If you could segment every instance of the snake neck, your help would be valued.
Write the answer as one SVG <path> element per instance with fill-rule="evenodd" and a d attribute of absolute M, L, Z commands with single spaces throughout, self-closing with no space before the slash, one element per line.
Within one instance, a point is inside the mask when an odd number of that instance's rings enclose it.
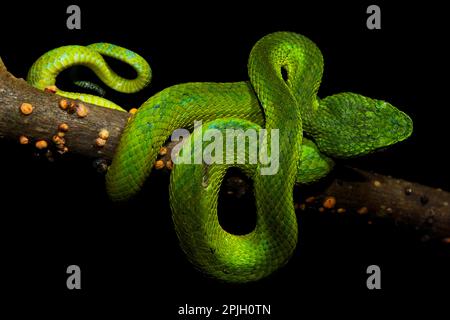
<path fill-rule="evenodd" d="M 298 160 L 300 152 L 304 117 L 308 123 L 312 117 L 316 103 L 316 97 L 323 71 L 323 62 L 321 53 L 312 41 L 300 35 L 287 32 L 277 32 L 264 37 L 253 47 L 249 60 L 249 75 L 256 94 L 263 107 L 266 121 L 265 125 L 266 129 L 278 129 L 280 134 L 280 162 L 286 172 L 286 176 L 295 175 L 300 164 Z"/>

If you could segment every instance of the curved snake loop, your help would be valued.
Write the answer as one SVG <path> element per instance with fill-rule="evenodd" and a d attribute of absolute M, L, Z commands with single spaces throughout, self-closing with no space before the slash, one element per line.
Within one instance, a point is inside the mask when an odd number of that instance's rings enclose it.
<path fill-rule="evenodd" d="M 318 180 L 329 172 L 334 164 L 331 158 L 347 158 L 369 153 L 407 138 L 412 132 L 412 121 L 408 116 L 387 102 L 369 98 L 353 93 L 340 93 L 320 100 L 317 96 L 323 69 L 322 55 L 314 43 L 304 36 L 289 32 L 275 32 L 264 37 L 256 43 L 250 54 L 248 66 L 249 81 L 230 83 L 188 83 L 172 86 L 154 95 L 144 103 L 126 126 L 106 178 L 107 191 L 113 200 L 126 200 L 139 192 L 150 173 L 159 149 L 175 129 L 182 128 L 193 129 L 194 120 L 203 120 L 203 128 L 196 128 L 182 146 L 188 151 L 196 139 L 202 141 L 204 148 L 208 145 L 203 138 L 206 132 L 211 129 L 224 133 L 230 128 L 244 131 L 266 129 L 267 134 L 262 142 L 268 142 L 274 137 L 273 130 L 278 130 L 279 154 L 268 143 L 267 154 L 278 156 L 279 168 L 274 174 L 261 175 L 262 164 L 176 164 L 171 175 L 170 200 L 175 228 L 183 250 L 194 265 L 211 276 L 230 282 L 244 282 L 258 280 L 272 273 L 286 263 L 293 253 L 297 242 L 297 222 L 293 205 L 293 188 L 295 183 L 308 183 Z M 39 58 L 30 70 L 27 81 L 41 89 L 55 84 L 58 73 L 70 66 L 77 64 L 88 66 L 109 86 L 122 92 L 135 92 L 150 83 L 151 69 L 142 57 L 128 50 L 114 45 L 101 43 L 88 46 L 68 46 L 52 50 Z M 230 166 L 238 167 L 253 180 L 257 214 L 256 228 L 247 235 L 233 235 L 223 230 L 218 221 L 217 212 L 218 192 L 225 173 Z M 133 80 L 123 79 L 113 72 L 102 59 L 101 54 L 114 57 L 132 65 L 139 75 Z M 57 90 L 60 95 L 119 110 L 124 110 L 108 100 L 94 96 Z"/>

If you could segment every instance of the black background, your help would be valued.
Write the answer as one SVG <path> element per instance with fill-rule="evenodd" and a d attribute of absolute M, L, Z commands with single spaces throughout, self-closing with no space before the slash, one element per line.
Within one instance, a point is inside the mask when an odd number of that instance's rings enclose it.
<path fill-rule="evenodd" d="M 300 237 L 297 252 L 288 265 L 267 279 L 248 285 L 229 285 L 205 278 L 188 263 L 178 246 L 170 215 L 166 175 L 155 175 L 137 199 L 122 205 L 111 203 L 106 195 L 103 176 L 97 173 L 88 159 L 71 155 L 53 163 L 34 157 L 32 148 L 18 146 L 15 141 L 2 140 L 0 166 L 2 287 L 11 301 L 27 302 L 38 301 L 41 309 L 51 311 L 62 305 L 68 314 L 90 306 L 103 313 L 122 309 L 150 315 L 161 314 L 161 319 L 175 318 L 179 305 L 272 304 L 272 319 L 285 319 L 303 315 L 308 310 L 345 314 L 357 306 L 366 307 L 365 314 L 393 307 L 402 312 L 422 307 L 433 309 L 441 303 L 439 298 L 448 298 L 449 247 L 432 241 L 424 241 L 419 233 L 394 224 L 380 222 L 369 225 L 366 218 L 337 218 L 330 214 L 304 214 L 300 223 Z M 151 85 L 141 93 L 129 96 L 108 92 L 108 97 L 126 107 L 138 106 L 154 93 L 173 84 L 195 81 L 238 81 L 247 79 L 246 62 L 252 45 L 267 33 L 283 30 L 304 34 L 316 43 L 324 55 L 325 71 L 319 95 L 323 97 L 340 91 L 350 91 L 391 102 L 414 118 L 414 134 L 409 140 L 384 152 L 349 161 L 350 165 L 449 190 L 448 119 L 445 42 L 448 38 L 443 8 L 429 2 L 393 5 L 379 2 L 382 12 L 382 30 L 366 29 L 366 8 L 371 2 L 337 4 L 276 1 L 246 5 L 243 1 L 202 4 L 148 3 L 144 5 L 130 1 L 92 4 L 86 1 L 75 2 L 81 6 L 82 30 L 66 29 L 66 8 L 70 3 L 59 3 L 42 2 L 32 5 L 17 3 L 1 6 L 0 55 L 11 73 L 19 77 L 26 77 L 27 70 L 42 53 L 60 45 L 111 42 L 138 52 L 151 64 L 154 77 Z M 82 291 L 68 291 L 65 285 L 67 265 L 78 264 L 82 271 Z M 366 267 L 372 264 L 380 265 L 382 273 L 382 291 L 369 291 L 366 287 Z M 119 64 L 113 64 L 125 72 L 130 71 Z M 15 312 L 26 312 L 28 308 L 16 308 Z"/>

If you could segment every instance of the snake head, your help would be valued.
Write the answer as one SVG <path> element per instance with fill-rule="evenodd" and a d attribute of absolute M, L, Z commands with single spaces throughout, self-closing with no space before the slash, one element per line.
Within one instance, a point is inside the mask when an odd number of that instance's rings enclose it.
<path fill-rule="evenodd" d="M 364 155 L 389 146 L 405 139 L 411 135 L 413 126 L 412 121 L 409 116 L 387 102 L 373 99 L 358 94 L 350 93 L 342 93 L 327 97 L 319 102 L 319 106 L 312 120 L 312 128 L 311 133 L 320 151 L 330 156 L 337 158 L 346 158 Z"/>

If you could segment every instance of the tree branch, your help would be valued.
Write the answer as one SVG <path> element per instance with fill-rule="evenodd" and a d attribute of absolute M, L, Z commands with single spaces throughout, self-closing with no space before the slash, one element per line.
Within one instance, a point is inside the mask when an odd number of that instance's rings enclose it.
<path fill-rule="evenodd" d="M 22 79 L 17 79 L 7 71 L 0 57 L 0 136 L 15 139 L 19 142 L 21 136 L 27 137 L 30 144 L 43 140 L 47 142 L 50 149 L 56 149 L 57 145 L 53 141 L 53 136 L 57 134 L 59 125 L 63 123 L 67 124 L 69 129 L 64 135 L 65 145 L 70 151 L 90 157 L 111 160 L 123 129 L 129 117 L 128 113 L 96 106 L 84 103 L 88 111 L 87 117 L 78 117 L 76 110 L 72 113 L 59 107 L 59 103 L 63 98 L 52 93 L 40 91 L 30 86 Z M 109 134 L 106 144 L 102 147 L 97 146 L 96 141 L 102 128 L 108 130 Z M 31 114 L 25 115 L 21 112 L 20 108 L 23 103 L 28 103 L 32 105 L 33 110 Z"/>
<path fill-rule="evenodd" d="M 89 112 L 84 118 L 79 116 L 77 107 L 70 108 L 71 101 L 67 101 L 70 107 L 64 111 L 60 106 L 61 97 L 54 94 L 40 91 L 30 86 L 22 79 L 18 79 L 8 73 L 0 58 L 0 136 L 19 141 L 23 135 L 22 142 L 34 143 L 45 140 L 49 149 L 63 151 L 60 140 L 53 138 L 58 132 L 59 124 L 66 123 L 69 128 L 62 138 L 69 151 L 89 157 L 111 160 L 123 129 L 130 114 L 83 103 Z M 297 200 L 296 206 L 299 210 L 314 209 L 339 213 L 349 212 L 381 218 L 388 218 L 397 223 L 408 225 L 423 231 L 428 238 L 438 238 L 449 244 L 450 240 L 450 193 L 419 184 L 371 173 L 356 169 L 350 169 L 341 177 L 335 177 L 323 184 L 315 196 Z M 227 183 L 230 193 L 241 194 L 248 191 L 248 185 L 237 177 L 231 177 Z M 169 143 L 161 154 L 156 167 L 171 170 L 170 152 L 175 144 Z M 99 147 L 97 142 L 101 129 L 106 129 L 109 133 L 105 146 Z M 31 114 L 25 115 L 21 110 L 22 103 L 30 103 L 33 108 Z"/>
<path fill-rule="evenodd" d="M 445 244 L 450 242 L 450 193 L 442 190 L 411 182 L 353 168 L 346 167 L 338 169 L 333 178 L 326 182 L 324 188 L 316 192 L 317 195 L 304 198 L 300 201 L 299 208 L 304 210 L 313 208 L 319 211 L 330 211 L 337 214 L 343 214 L 347 213 L 367 216 L 369 223 L 373 219 L 388 219 L 397 224 L 411 226 L 421 234 L 422 240 L 442 240 Z M 308 194 L 307 191 L 300 194 Z"/>

